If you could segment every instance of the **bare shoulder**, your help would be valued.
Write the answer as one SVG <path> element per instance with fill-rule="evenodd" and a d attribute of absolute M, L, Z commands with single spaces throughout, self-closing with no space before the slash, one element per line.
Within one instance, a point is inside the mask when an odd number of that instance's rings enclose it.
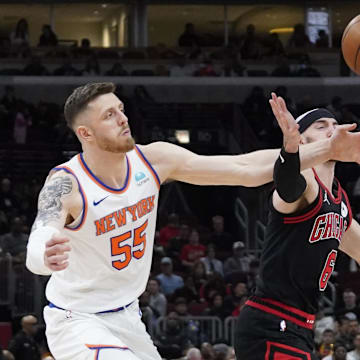
<path fill-rule="evenodd" d="M 153 164 L 155 164 L 162 161 L 166 161 L 167 158 L 171 159 L 171 155 L 182 151 L 184 149 L 180 147 L 171 143 L 158 141 L 159 142 L 155 142 L 145 145 L 137 145 L 144 154 L 149 161 Z"/>
<path fill-rule="evenodd" d="M 159 176 L 162 183 L 167 180 L 172 179 L 172 175 L 176 169 L 180 166 L 182 166 L 197 155 L 186 149 L 174 144 L 165 142 L 156 142 L 146 145 L 138 145 L 139 149 L 142 151 L 144 155 L 154 168 Z"/>

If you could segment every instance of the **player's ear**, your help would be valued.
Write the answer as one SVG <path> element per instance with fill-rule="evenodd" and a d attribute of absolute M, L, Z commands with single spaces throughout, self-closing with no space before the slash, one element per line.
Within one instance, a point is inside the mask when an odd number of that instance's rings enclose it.
<path fill-rule="evenodd" d="M 92 140 L 93 138 L 93 134 L 92 130 L 88 127 L 83 125 L 81 125 L 77 127 L 76 131 L 77 137 L 78 135 L 79 140 L 87 141 L 88 142 Z"/>

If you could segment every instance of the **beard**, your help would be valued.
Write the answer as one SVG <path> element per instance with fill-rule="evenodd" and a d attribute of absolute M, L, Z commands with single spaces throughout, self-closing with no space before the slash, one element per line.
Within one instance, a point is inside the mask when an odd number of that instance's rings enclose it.
<path fill-rule="evenodd" d="M 113 153 L 125 153 L 130 151 L 134 149 L 135 145 L 135 141 L 133 137 L 132 136 L 128 136 L 123 138 L 123 136 L 118 137 L 120 138 L 115 138 L 111 139 L 102 137 L 97 137 L 97 144 L 98 146 L 101 150 Z"/>

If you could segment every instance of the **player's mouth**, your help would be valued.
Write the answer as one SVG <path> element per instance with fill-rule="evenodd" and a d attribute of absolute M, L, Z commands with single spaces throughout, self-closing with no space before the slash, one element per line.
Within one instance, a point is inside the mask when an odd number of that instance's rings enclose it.
<path fill-rule="evenodd" d="M 126 136 L 130 134 L 130 129 L 128 128 L 124 130 L 121 134 L 121 136 Z"/>

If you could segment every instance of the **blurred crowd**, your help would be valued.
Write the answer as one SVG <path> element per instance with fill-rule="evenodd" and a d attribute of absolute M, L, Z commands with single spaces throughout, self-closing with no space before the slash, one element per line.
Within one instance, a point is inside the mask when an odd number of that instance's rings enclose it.
<path fill-rule="evenodd" d="M 8 37 L 0 39 L 0 58 L 18 58 L 23 59 L 23 66 L 0 69 L 0 75 L 63 76 L 166 76 L 176 77 L 193 76 L 199 77 L 220 76 L 230 77 L 245 76 L 305 76 L 317 77 L 321 74 L 312 63 L 309 53 L 315 49 L 325 49 L 329 47 L 329 39 L 324 30 L 319 30 L 318 37 L 315 43 L 311 42 L 306 34 L 304 24 L 295 24 L 293 32 L 287 43 L 283 44 L 278 34 L 274 32 L 265 36 L 258 34 L 253 24 L 247 25 L 245 33 L 235 37 L 230 36 L 228 44 L 224 47 L 223 40 L 209 34 L 199 34 L 192 23 L 185 24 L 184 32 L 179 36 L 178 43 L 171 47 L 161 43 L 141 49 L 119 48 L 94 48 L 88 38 L 83 38 L 78 46 L 76 41 L 72 44 L 63 46 L 49 24 L 44 24 L 38 43 L 36 47 L 30 46 L 29 37 L 29 25 L 25 18 L 19 20 L 15 28 Z M 265 69 L 255 70 L 246 68 L 249 61 L 258 64 L 270 62 L 275 65 L 270 72 Z M 147 60 L 155 66 L 143 68 L 140 62 L 135 69 L 126 67 L 129 60 Z M 58 66 L 51 70 L 43 63 L 42 58 L 49 59 L 57 59 Z M 112 62 L 111 68 L 104 66 L 104 62 Z"/>

